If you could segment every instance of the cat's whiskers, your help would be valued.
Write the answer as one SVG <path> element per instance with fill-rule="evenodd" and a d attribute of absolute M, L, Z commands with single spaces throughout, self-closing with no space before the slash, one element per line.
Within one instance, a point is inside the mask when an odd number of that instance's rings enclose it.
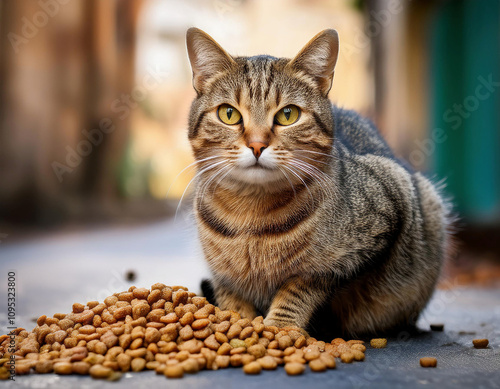
<path fill-rule="evenodd" d="M 325 191 L 327 191 L 334 195 L 335 193 L 331 191 L 334 190 L 335 186 L 331 177 L 316 167 L 304 161 L 295 158 L 291 158 L 290 160 L 293 166 L 314 179 L 320 183 L 322 187 L 322 191 L 320 191 L 322 197 L 325 197 Z"/>
<path fill-rule="evenodd" d="M 331 177 L 323 171 L 314 165 L 303 160 L 298 158 L 292 158 L 291 160 L 301 166 L 307 169 L 311 172 L 314 176 L 315 177 L 324 181 L 328 181 L 333 182 Z"/>
<path fill-rule="evenodd" d="M 294 152 L 303 152 L 316 154 L 325 156 L 331 158 L 335 157 L 334 156 L 333 154 L 329 154 L 316 151 L 303 149 L 295 149 Z"/>
<path fill-rule="evenodd" d="M 302 163 L 307 165 L 311 168 L 315 170 L 324 177 L 325 181 L 331 184 L 331 186 L 329 186 L 329 189 L 332 190 L 333 197 L 339 196 L 343 198 L 345 202 L 345 198 L 343 197 L 343 193 L 338 189 L 338 185 L 334 182 L 333 178 L 327 174 L 316 167 L 304 161 L 301 161 Z"/>
<path fill-rule="evenodd" d="M 217 182 L 215 186 L 212 191 L 212 194 L 215 193 L 217 187 L 232 169 L 234 169 L 235 165 L 231 163 L 233 161 L 226 161 L 226 164 L 225 164 L 219 168 L 213 173 L 210 173 L 214 175 L 208 179 L 203 185 L 203 186 L 200 191 L 199 195 L 200 197 L 200 201 L 203 201 L 204 195 L 205 197 L 206 192 L 210 187 L 211 184 L 221 175 L 223 176 L 217 181 Z"/>
<path fill-rule="evenodd" d="M 223 161 L 217 162 L 201 170 L 191 179 L 183 192 L 183 193 L 180 199 L 175 213 L 174 222 L 176 221 L 178 212 L 181 206 L 182 202 L 183 199 L 189 187 L 193 181 L 199 177 L 204 173 L 209 170 L 213 169 L 222 164 L 226 162 L 225 160 Z"/>
<path fill-rule="evenodd" d="M 241 153 L 239 152 L 233 152 L 230 149 L 227 154 L 230 156 L 226 158 L 226 163 L 221 167 L 214 173 L 213 172 L 213 177 L 210 178 L 204 183 L 199 195 L 202 202 L 207 190 L 209 189 L 211 184 L 220 176 L 221 176 L 214 186 L 212 190 L 212 194 L 214 194 L 217 188 L 224 179 L 236 166 L 233 162 L 237 159 L 233 156 Z"/>
<path fill-rule="evenodd" d="M 301 181 L 308 192 L 312 202 L 314 202 L 314 198 L 306 182 L 300 176 L 290 165 L 284 164 L 281 166 L 285 168 L 288 170 L 297 177 Z"/>
<path fill-rule="evenodd" d="M 297 199 L 297 196 L 295 188 L 292 182 L 284 170 L 279 166 L 278 165 L 278 169 L 282 172 L 284 176 L 290 184 L 291 187 L 294 194 L 294 198 Z"/>
<path fill-rule="evenodd" d="M 204 158 L 200 160 L 196 160 L 181 170 L 174 179 L 171 184 L 169 188 L 165 197 L 169 197 L 168 196 L 172 188 L 176 181 L 181 175 L 183 173 L 190 168 L 194 167 L 195 165 L 200 164 L 209 160 L 212 160 L 218 158 L 222 158 L 219 156 L 209 156 L 211 157 Z"/>
<path fill-rule="evenodd" d="M 331 158 L 336 160 L 340 160 L 345 161 L 345 160 L 337 155 L 333 154 L 329 154 L 316 151 L 301 149 L 296 149 L 292 151 L 298 153 L 300 153 L 304 152 L 305 153 L 309 153 L 326 156 L 326 157 Z"/>
<path fill-rule="evenodd" d="M 323 187 L 321 188 L 328 188 L 328 186 L 323 186 L 325 179 L 318 175 L 312 170 L 308 167 L 300 164 L 295 161 L 291 160 L 290 166 L 291 165 L 292 166 L 307 177 L 311 177 Z M 320 191 L 320 192 L 323 197 L 324 191 Z"/>
<path fill-rule="evenodd" d="M 223 180 L 223 179 L 237 166 L 233 165 L 228 170 L 219 180 L 216 184 L 213 190 L 213 192 L 214 194 L 218 186 Z"/>
<path fill-rule="evenodd" d="M 204 196 L 206 191 L 210 185 L 218 176 L 224 169 L 230 165 L 229 162 L 227 162 L 221 166 L 218 167 L 215 172 L 211 172 L 211 176 L 203 183 L 199 192 L 200 199 L 203 199 Z"/>
<path fill-rule="evenodd" d="M 322 161 L 315 159 L 309 157 L 301 156 L 301 158 L 304 158 L 312 161 L 321 163 L 326 165 L 330 165 L 328 164 L 330 163 Z"/>
<path fill-rule="evenodd" d="M 298 159 L 292 159 L 292 161 L 300 165 L 305 169 L 307 169 L 310 174 L 323 184 L 324 184 L 323 189 L 330 192 L 334 198 L 341 197 L 345 200 L 343 196 L 342 192 L 339 191 L 337 186 L 333 180 L 333 178 L 327 174 L 311 164 L 310 164 L 305 161 Z"/>

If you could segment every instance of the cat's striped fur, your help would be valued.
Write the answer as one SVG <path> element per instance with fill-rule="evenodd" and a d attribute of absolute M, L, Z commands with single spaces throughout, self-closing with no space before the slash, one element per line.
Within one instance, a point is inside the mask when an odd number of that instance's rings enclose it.
<path fill-rule="evenodd" d="M 296 325 L 320 335 L 329 332 L 356 334 L 379 332 L 414 322 L 433 292 L 445 254 L 448 237 L 448 207 L 430 181 L 398 161 L 371 122 L 350 111 L 333 106 L 327 96 L 331 86 L 338 49 L 338 39 L 335 31 L 327 30 L 315 36 L 293 60 L 268 56 L 232 57 L 200 29 L 189 29 L 187 40 L 197 96 L 192 105 L 189 121 L 189 137 L 198 166 L 197 184 L 194 206 L 202 247 L 213 276 L 212 283 L 217 304 L 222 308 L 238 310 L 245 318 L 264 313 L 267 325 Z M 277 126 L 272 120 L 277 111 L 288 104 L 299 106 L 302 112 L 298 123 L 285 127 Z M 238 126 L 228 126 L 217 118 L 217 108 L 222 104 L 229 104 L 240 111 L 243 119 Z M 255 138 L 268 144 L 261 157 L 263 166 L 255 166 L 255 158 L 247 146 Z"/>

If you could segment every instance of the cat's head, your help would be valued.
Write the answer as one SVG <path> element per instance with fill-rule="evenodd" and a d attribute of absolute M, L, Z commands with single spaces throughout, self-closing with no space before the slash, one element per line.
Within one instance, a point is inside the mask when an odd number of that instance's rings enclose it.
<path fill-rule="evenodd" d="M 327 96 L 332 84 L 338 53 L 338 36 L 336 30 L 324 30 L 311 39 L 293 59 L 279 58 L 262 55 L 250 57 L 232 57 L 207 34 L 196 28 L 190 28 L 187 32 L 187 47 L 193 73 L 193 85 L 197 95 L 192 105 L 189 120 L 189 137 L 200 172 L 204 171 L 209 176 L 217 176 L 242 185 L 256 185 L 277 189 L 282 185 L 299 184 L 319 176 L 330 157 L 334 133 L 331 104 Z"/>

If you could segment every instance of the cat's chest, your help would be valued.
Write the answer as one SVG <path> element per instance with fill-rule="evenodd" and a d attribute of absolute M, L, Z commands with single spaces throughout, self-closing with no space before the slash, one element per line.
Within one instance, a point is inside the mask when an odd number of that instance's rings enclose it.
<path fill-rule="evenodd" d="M 243 239 L 224 242 L 223 250 L 217 253 L 208 251 L 207 260 L 215 278 L 234 288 L 243 297 L 253 301 L 261 301 L 264 305 L 287 280 L 296 275 L 304 272 L 303 263 L 300 256 L 291 256 L 292 241 L 287 243 L 277 239 L 262 239 L 258 237 L 247 237 Z"/>
<path fill-rule="evenodd" d="M 300 270 L 302 266 L 301 259 L 306 248 L 301 239 L 284 239 L 280 237 L 265 237 L 248 234 L 241 236 L 229 238 L 222 238 L 211 232 L 206 231 L 202 234 L 202 244 L 210 267 L 218 274 L 237 282 L 248 282 L 259 283 L 260 281 L 268 283 L 278 283 Z"/>
<path fill-rule="evenodd" d="M 270 294 L 293 276 L 310 271 L 313 248 L 319 246 L 316 241 L 319 215 L 312 211 L 308 213 L 299 207 L 284 206 L 271 212 L 261 210 L 257 207 L 249 207 L 243 202 L 237 207 L 228 207 L 229 200 L 225 202 L 218 200 L 195 205 L 196 213 L 201 241 L 205 256 L 214 276 L 250 293 Z"/>

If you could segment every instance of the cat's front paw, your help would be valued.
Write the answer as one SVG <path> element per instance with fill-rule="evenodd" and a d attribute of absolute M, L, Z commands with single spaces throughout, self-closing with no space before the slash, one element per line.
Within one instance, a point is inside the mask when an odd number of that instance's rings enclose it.
<path fill-rule="evenodd" d="M 249 306 L 239 306 L 237 309 L 237 311 L 240 315 L 243 318 L 253 320 L 257 315 L 256 311 L 253 307 Z"/>
<path fill-rule="evenodd" d="M 265 318 L 264 321 L 264 325 L 267 326 L 273 326 L 277 327 L 281 329 L 290 330 L 297 330 L 307 338 L 309 335 L 306 330 L 298 326 L 294 323 L 286 321 L 270 318 Z"/>
<path fill-rule="evenodd" d="M 263 323 L 264 323 L 265 326 L 275 326 L 279 328 L 292 325 L 291 323 L 288 323 L 284 321 L 269 318 L 265 318 Z"/>

